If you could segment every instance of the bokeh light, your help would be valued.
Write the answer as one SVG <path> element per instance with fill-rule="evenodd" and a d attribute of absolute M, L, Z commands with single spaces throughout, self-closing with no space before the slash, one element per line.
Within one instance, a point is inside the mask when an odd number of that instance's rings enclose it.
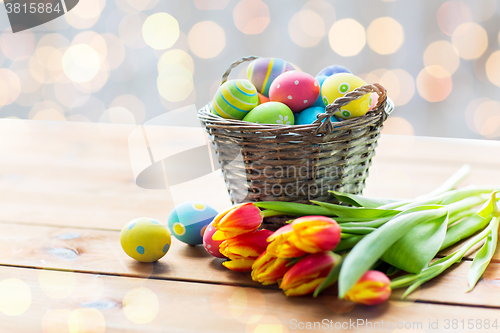
<path fill-rule="evenodd" d="M 416 81 L 417 89 L 421 97 L 430 102 L 436 102 L 443 101 L 451 93 L 452 89 L 452 81 L 451 77 L 447 71 L 443 68 L 439 66 L 430 66 L 423 69 L 419 74 Z"/>
<path fill-rule="evenodd" d="M 38 271 L 38 278 L 40 286 L 43 291 L 49 298 L 56 299 L 64 299 L 72 294 L 76 286 L 76 279 L 75 274 L 69 273 L 63 273 L 56 271 L 42 269 Z"/>
<path fill-rule="evenodd" d="M 74 83 L 68 82 L 69 83 L 61 82 L 55 82 L 54 85 L 54 93 L 56 98 L 58 102 L 67 107 L 72 108 L 80 106 L 84 104 L 88 99 L 90 95 L 83 92 L 76 87 Z"/>
<path fill-rule="evenodd" d="M 142 11 L 152 9 L 158 4 L 159 0 L 143 0 L 139 1 L 135 0 L 126 0 L 129 6 L 138 11 Z"/>
<path fill-rule="evenodd" d="M 109 65 L 107 60 L 100 64 L 99 70 L 96 74 L 91 80 L 87 81 L 79 82 L 75 82 L 76 87 L 83 92 L 87 94 L 96 92 L 102 89 L 107 82 L 110 76 L 110 70 Z"/>
<path fill-rule="evenodd" d="M 425 50 L 423 58 L 425 66 L 439 66 L 443 68 L 451 75 L 457 70 L 460 64 L 460 58 L 457 50 L 450 42 L 443 40 L 431 43 Z"/>
<path fill-rule="evenodd" d="M 62 59 L 63 69 L 67 77 L 76 82 L 86 82 L 91 80 L 99 72 L 100 66 L 100 62 L 99 55 L 93 48 L 86 44 L 79 44 L 69 47 L 66 51 Z"/>
<path fill-rule="evenodd" d="M 18 97 L 21 91 L 21 83 L 18 76 L 14 72 L 9 69 L 5 68 L 0 68 L 0 108 L 3 106 L 8 105 L 14 102 Z"/>
<path fill-rule="evenodd" d="M 132 322 L 138 324 L 145 324 L 151 322 L 157 315 L 159 311 L 159 303 L 158 296 L 152 291 L 144 286 L 139 288 L 135 288 L 129 291 L 125 296 L 123 300 L 123 310 L 126 317 Z"/>
<path fill-rule="evenodd" d="M 496 51 L 490 55 L 486 63 L 486 73 L 489 80 L 494 84 L 498 86 L 500 86 L 500 51 Z"/>
<path fill-rule="evenodd" d="M 226 39 L 224 30 L 216 23 L 212 21 L 203 21 L 194 25 L 189 32 L 188 37 L 190 50 L 197 56 L 203 59 L 213 58 L 220 54 L 226 45 Z"/>
<path fill-rule="evenodd" d="M 8 58 L 12 60 L 20 60 L 28 58 L 33 52 L 35 47 L 35 40 L 34 36 L 32 32 L 28 30 L 20 34 L 14 34 L 6 30 L 0 37 L 0 49 L 3 54 Z"/>
<path fill-rule="evenodd" d="M 482 1 L 478 3 L 478 5 L 473 7 L 472 9 L 472 13 L 474 21 L 479 22 L 483 22 L 487 21 L 492 18 L 492 16 L 496 13 L 498 5 L 497 4 L 498 0 L 482 0 Z"/>
<path fill-rule="evenodd" d="M 341 19 L 334 23 L 328 33 L 331 49 L 341 56 L 346 57 L 357 55 L 362 50 L 366 43 L 366 37 L 364 28 L 360 23 L 353 19 Z"/>
<path fill-rule="evenodd" d="M 64 16 L 67 22 L 72 26 L 77 29 L 86 29 L 90 28 L 95 25 L 99 18 L 104 7 L 105 1 L 94 0 L 86 0 L 78 3 L 71 11 L 67 12 Z"/>
<path fill-rule="evenodd" d="M 193 77 L 193 73 L 181 65 L 175 64 L 165 65 L 159 74 L 157 81 L 157 87 L 159 92 L 162 97 L 171 102 L 177 102 L 185 100 L 190 95 L 194 88 Z"/>
<path fill-rule="evenodd" d="M 107 58 L 107 53 L 108 53 L 106 40 L 99 34 L 93 31 L 85 31 L 75 36 L 71 44 L 72 45 L 85 44 L 91 47 L 95 51 L 96 51 L 98 55 L 101 62 Z"/>
<path fill-rule="evenodd" d="M 118 27 L 120 40 L 128 47 L 134 49 L 139 49 L 145 47 L 146 45 L 142 35 L 142 27 L 144 23 L 147 18 L 147 15 L 140 13 L 131 13 L 124 17 L 121 21 Z"/>
<path fill-rule="evenodd" d="M 125 57 L 125 49 L 123 44 L 121 40 L 116 36 L 110 33 L 105 33 L 107 34 L 100 35 L 105 39 L 107 51 L 106 58 L 108 61 L 111 70 L 118 68 L 122 63 Z"/>
<path fill-rule="evenodd" d="M 175 50 L 171 50 L 164 53 L 160 58 L 158 62 L 157 68 L 159 73 L 165 68 L 170 65 L 178 65 L 182 66 L 188 70 L 194 75 L 194 62 L 191 56 L 186 52 L 182 50 L 176 49 Z"/>
<path fill-rule="evenodd" d="M 399 117 L 391 116 L 384 122 L 384 126 L 382 130 L 382 134 L 402 135 L 406 135 L 411 136 L 415 135 L 415 132 L 413 126 L 410 122 L 403 118 Z"/>
<path fill-rule="evenodd" d="M 303 6 L 301 10 L 305 11 L 310 10 L 321 16 L 324 23 L 325 27 L 329 27 L 336 21 L 336 13 L 334 8 L 331 3 L 325 0 L 308 0 Z M 326 28 L 325 29 L 325 35 L 326 33 Z"/>
<path fill-rule="evenodd" d="M 465 59 L 474 59 L 480 57 L 488 47 L 488 37 L 485 29 L 478 24 L 473 22 L 468 22 L 460 25 L 454 30 L 452 37 L 452 41 L 460 56 Z"/>
<path fill-rule="evenodd" d="M 472 101 L 468 106 L 466 110 L 466 118 L 468 127 L 474 132 L 486 138 L 491 139 L 500 137 L 500 101 L 492 100 L 485 98 L 480 98 Z"/>
<path fill-rule="evenodd" d="M 441 5 L 437 12 L 437 21 L 440 28 L 443 32 L 451 36 L 457 27 L 462 24 L 468 22 L 472 22 L 472 14 L 471 10 L 464 2 L 460 1 L 447 1 Z"/>
<path fill-rule="evenodd" d="M 129 94 L 125 94 L 115 98 L 110 105 L 110 108 L 121 107 L 126 108 L 130 112 L 131 112 L 134 118 L 136 123 L 141 123 L 144 121 L 146 114 L 146 109 L 144 103 L 137 97 L 133 95 Z"/>
<path fill-rule="evenodd" d="M 268 7 L 262 0 L 240 0 L 233 10 L 233 21 L 238 30 L 239 30 L 245 34 L 253 35 L 262 33 L 268 25 L 270 21 L 270 12 Z"/>
<path fill-rule="evenodd" d="M 44 120 L 63 121 L 65 120 L 64 111 L 59 104 L 52 101 L 47 100 L 45 101 L 41 101 L 33 105 L 29 113 L 28 118 L 35 120 Z"/>
<path fill-rule="evenodd" d="M 217 290 L 217 292 L 213 292 L 210 299 L 212 310 L 218 315 L 223 318 L 231 319 L 235 319 L 244 324 L 257 324 L 263 317 L 266 312 L 266 301 L 264 295 L 258 290 L 254 288 L 232 287 L 228 287 L 221 290 Z"/>
<path fill-rule="evenodd" d="M 97 333 L 104 333 L 106 330 L 106 326 L 105 319 L 103 315 L 99 310 L 91 308 L 80 308 L 72 311 L 68 318 L 68 324 L 69 332 L 72 333 L 88 332 Z"/>
<path fill-rule="evenodd" d="M 385 72 L 380 78 L 378 82 L 387 89 L 387 94 L 391 99 L 394 103 L 395 106 L 401 106 L 407 104 L 411 100 L 415 93 L 415 84 L 414 79 L 409 73 L 402 69 L 393 69 Z"/>
<path fill-rule="evenodd" d="M 68 324 L 68 320 L 71 314 L 71 310 L 67 309 L 49 309 L 44 315 L 42 319 L 42 333 L 67 333 L 69 329 Z"/>
<path fill-rule="evenodd" d="M 30 287 L 23 281 L 17 278 L 8 278 L 0 281 L 0 312 L 6 315 L 11 316 L 16 316 L 21 315 L 28 310 L 32 302 L 32 299 Z"/>
<path fill-rule="evenodd" d="M 289 331 L 286 325 L 283 324 L 278 317 L 270 315 L 266 315 L 261 318 L 255 323 L 251 323 L 246 325 L 245 330 L 246 333 L 288 333 Z"/>
<path fill-rule="evenodd" d="M 179 26 L 177 20 L 172 16 L 167 13 L 162 12 L 160 13 L 156 13 L 148 17 L 145 21 L 142 27 L 142 34 L 145 42 L 154 49 L 159 50 L 170 48 L 176 42 L 179 37 Z"/>
<path fill-rule="evenodd" d="M 374 51 L 380 54 L 391 54 L 396 52 L 400 48 L 404 41 L 404 31 L 402 25 L 394 19 L 390 17 L 380 17 L 382 18 L 375 19 L 367 28 L 366 36 L 369 47 Z"/>
<path fill-rule="evenodd" d="M 288 24 L 288 30 L 290 37 L 294 43 L 302 47 L 311 47 L 317 45 L 325 35 L 325 24 L 323 18 L 315 12 L 311 10 L 301 10 L 293 15 Z"/>
<path fill-rule="evenodd" d="M 120 107 L 113 107 L 105 111 L 98 122 L 102 123 L 126 124 L 135 124 L 136 122 L 134 115 L 130 112 L 127 108 L 119 106 Z"/>
<path fill-rule="evenodd" d="M 226 7 L 229 2 L 229 0 L 194 0 L 194 3 L 197 9 L 202 10 L 222 10 Z"/>

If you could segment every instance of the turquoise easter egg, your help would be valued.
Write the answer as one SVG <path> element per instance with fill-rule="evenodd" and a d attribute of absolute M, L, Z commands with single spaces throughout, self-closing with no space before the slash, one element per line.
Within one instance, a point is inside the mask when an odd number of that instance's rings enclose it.
<path fill-rule="evenodd" d="M 302 125 L 311 124 L 316 120 L 318 115 L 324 113 L 325 113 L 325 107 L 323 106 L 314 106 L 304 110 L 297 114 L 295 114 L 295 125 Z M 331 116 L 331 122 L 339 122 L 338 119 L 333 116 Z"/>
<path fill-rule="evenodd" d="M 231 80 L 226 82 L 220 86 L 212 102 L 211 108 L 211 112 L 224 118 L 229 119 L 243 119 L 249 111 L 259 104 L 259 98 L 257 94 L 257 90 L 251 82 L 247 80 Z"/>
<path fill-rule="evenodd" d="M 171 238 L 170 233 L 166 226 L 154 219 L 145 217 L 135 219 L 126 224 L 122 229 L 120 233 L 120 241 L 123 251 L 132 258 L 142 262 L 154 262 L 160 259 L 168 252 L 171 244 Z"/>
<path fill-rule="evenodd" d="M 257 91 L 266 97 L 269 97 L 269 90 L 274 79 L 286 71 L 295 70 L 295 67 L 289 63 L 283 60 L 276 58 L 260 58 L 255 60 L 250 63 L 247 69 L 247 74 L 248 78 L 252 84 L 256 87 Z"/>
<path fill-rule="evenodd" d="M 338 73 L 327 78 L 323 83 L 321 91 L 321 95 L 325 106 L 334 102 L 337 98 L 341 97 L 357 88 L 366 84 L 366 82 L 357 76 L 347 73 Z M 334 115 L 343 119 L 349 119 L 365 115 L 368 111 L 372 103 L 372 98 L 371 94 L 366 94 L 358 99 L 353 101 L 342 107 L 340 111 Z"/>
<path fill-rule="evenodd" d="M 315 103 L 311 106 L 316 107 L 323 107 L 325 106 L 322 99 L 321 92 L 317 99 Z M 320 90 L 322 86 L 324 81 L 329 77 L 327 76 L 323 76 L 324 75 L 320 76 L 316 76 L 316 80 L 317 80 L 320 86 Z"/>
<path fill-rule="evenodd" d="M 245 121 L 262 124 L 277 124 L 294 125 L 294 117 L 293 113 L 289 107 L 281 102 L 277 102 L 271 101 L 258 106 L 248 113 L 249 114 L 242 119 Z"/>
<path fill-rule="evenodd" d="M 181 241 L 190 245 L 203 244 L 203 234 L 207 226 L 213 219 L 217 215 L 217 211 L 208 205 L 197 201 L 189 201 L 177 205 L 171 212 L 168 219 L 168 227 L 174 236 Z"/>
<path fill-rule="evenodd" d="M 317 75 L 317 77 L 320 76 L 324 76 L 328 77 L 335 74 L 342 73 L 347 73 L 351 74 L 351 71 L 345 67 L 340 65 L 331 65 L 322 69 Z"/>

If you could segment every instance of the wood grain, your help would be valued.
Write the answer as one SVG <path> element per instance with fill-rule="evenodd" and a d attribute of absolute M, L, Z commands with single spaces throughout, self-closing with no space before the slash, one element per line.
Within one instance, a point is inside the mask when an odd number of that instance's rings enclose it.
<path fill-rule="evenodd" d="M 0 293 L 3 297 L 0 309 L 5 310 L 5 304 L 10 304 L 9 310 L 18 315 L 8 316 L 0 312 L 1 329 L 8 333 L 27 332 L 70 332 L 69 328 L 79 332 L 255 332 L 279 332 L 312 331 L 298 328 L 309 323 L 326 321 L 331 327 L 320 329 L 316 327 L 315 331 L 334 331 L 336 323 L 345 327 L 340 331 L 373 332 L 373 325 L 381 325 L 383 320 L 385 329 L 391 322 L 391 328 L 380 331 L 397 332 L 398 323 L 404 329 L 405 324 L 413 332 L 445 332 L 446 320 L 488 320 L 492 323 L 498 316 L 498 310 L 480 307 L 469 307 L 392 301 L 376 307 L 366 307 L 342 301 L 333 296 L 326 296 L 313 300 L 309 297 L 287 298 L 278 291 L 230 286 L 105 276 L 63 272 L 0 267 L 1 278 L 16 279 L 15 288 L 8 293 L 0 287 Z M 361 326 L 361 320 L 371 322 L 372 328 Z M 476 332 L 479 330 L 455 329 L 454 332 Z M 437 322 L 437 329 L 429 329 L 429 324 Z M 359 320 L 360 327 L 349 324 Z M 28 293 L 19 291 L 29 289 Z"/>

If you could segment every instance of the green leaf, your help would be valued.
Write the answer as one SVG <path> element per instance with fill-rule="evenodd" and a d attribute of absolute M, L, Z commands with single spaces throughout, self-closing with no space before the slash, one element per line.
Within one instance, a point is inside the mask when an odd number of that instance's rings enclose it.
<path fill-rule="evenodd" d="M 364 235 L 358 235 L 360 236 L 356 236 L 345 239 L 341 239 L 341 240 L 338 244 L 334 250 L 336 252 L 340 252 L 353 248 L 362 238 L 363 240 Z"/>
<path fill-rule="evenodd" d="M 405 271 L 412 273 L 419 273 L 422 269 L 428 265 L 438 252 L 445 237 L 447 228 L 448 216 L 446 215 L 433 220 L 426 221 L 414 227 L 400 239 L 396 242 L 383 254 L 382 259 L 386 262 Z"/>
<path fill-rule="evenodd" d="M 353 226 L 355 227 L 347 226 L 345 227 L 341 225 L 340 224 L 342 232 L 346 233 L 363 235 L 368 234 L 376 230 L 376 228 L 370 227 L 361 227 Z"/>
<path fill-rule="evenodd" d="M 358 207 L 373 208 L 377 208 L 383 205 L 390 204 L 403 201 L 402 200 L 379 198 L 372 198 L 348 193 L 344 193 L 335 191 L 328 191 L 332 194 L 341 202 L 342 202 Z"/>
<path fill-rule="evenodd" d="M 366 236 L 357 244 L 354 247 L 346 258 L 341 270 L 339 277 L 339 295 L 342 299 L 346 294 L 370 267 L 386 252 L 388 248 L 412 229 L 419 224 L 423 222 L 436 219 L 447 214 L 447 209 L 440 206 L 421 206 L 406 211 L 399 214 L 376 230 Z"/>
<path fill-rule="evenodd" d="M 347 222 L 339 222 L 340 218 L 336 218 L 337 223 L 338 222 L 341 227 L 364 227 L 377 228 L 389 221 L 392 217 L 393 216 L 388 216 L 390 217 L 385 217 L 377 219 L 372 219 L 368 221 L 356 222 L 352 222 L 352 221 L 348 219 L 344 220 Z"/>
<path fill-rule="evenodd" d="M 440 186 L 427 194 L 417 197 L 417 199 L 421 199 L 426 198 L 437 196 L 449 191 L 455 188 L 457 184 L 461 182 L 471 171 L 471 165 L 465 164 L 454 174 Z"/>
<path fill-rule="evenodd" d="M 401 212 L 397 210 L 388 210 L 373 208 L 351 207 L 321 202 L 312 200 L 310 201 L 326 209 L 332 213 L 340 217 L 366 218 L 378 218 L 382 217 L 393 216 Z"/>
<path fill-rule="evenodd" d="M 299 203 L 288 202 L 272 201 L 263 201 L 261 202 L 255 202 L 254 205 L 260 208 L 272 210 L 286 213 L 286 214 L 302 216 L 315 215 L 332 216 L 336 216 L 332 211 L 316 205 L 303 204 Z"/>

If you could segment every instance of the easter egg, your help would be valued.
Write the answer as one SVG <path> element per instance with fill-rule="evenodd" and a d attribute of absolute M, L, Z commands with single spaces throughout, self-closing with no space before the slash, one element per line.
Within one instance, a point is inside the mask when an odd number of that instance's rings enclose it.
<path fill-rule="evenodd" d="M 337 98 L 341 97 L 357 88 L 366 84 L 365 81 L 358 77 L 348 73 L 338 73 L 340 74 L 335 74 L 327 78 L 323 83 L 321 91 L 321 95 L 325 105 L 328 105 L 334 102 Z M 342 109 L 334 115 L 343 119 L 349 119 L 362 116 L 367 113 L 372 102 L 371 94 L 367 94 L 359 98 L 340 108 Z"/>
<path fill-rule="evenodd" d="M 288 106 L 284 104 L 279 102 L 274 102 L 272 101 L 258 106 L 248 113 L 248 115 L 242 120 L 245 121 L 262 124 L 275 124 L 294 125 L 294 117 L 293 113 Z"/>
<path fill-rule="evenodd" d="M 339 73 L 351 73 L 351 71 L 345 67 L 340 65 L 331 65 L 326 67 L 319 72 L 316 77 L 323 76 L 329 77 L 330 76 Z"/>
<path fill-rule="evenodd" d="M 170 233 L 166 226 L 154 219 L 145 217 L 141 218 L 138 218 L 131 221 L 122 228 L 120 235 L 120 242 L 122 247 L 126 254 L 132 258 L 142 262 L 155 262 L 164 256 L 169 250 L 171 243 L 171 238 Z"/>
<path fill-rule="evenodd" d="M 321 92 L 316 101 L 313 105 L 314 106 L 324 107 L 325 106 L 322 99 L 321 94 Z M 327 76 L 316 76 L 316 81 L 317 79 L 319 86 L 320 84 L 320 90 L 322 86 L 324 81 L 329 77 Z"/>
<path fill-rule="evenodd" d="M 377 105 L 378 101 L 378 94 L 376 93 L 372 93 L 371 98 L 372 96 L 372 102 L 369 108 L 370 111 Z"/>
<path fill-rule="evenodd" d="M 295 70 L 295 67 L 289 63 L 283 60 L 276 58 L 260 58 L 255 60 L 250 63 L 247 69 L 247 74 L 248 78 L 252 84 L 256 87 L 257 91 L 266 97 L 269 97 L 269 90 L 272 83 L 279 75 L 287 71 Z"/>
<path fill-rule="evenodd" d="M 214 229 L 212 222 L 207 227 L 203 236 L 203 244 L 206 251 L 213 256 L 219 258 L 227 258 L 222 254 L 220 253 L 219 248 L 220 244 L 224 241 L 216 241 L 211 238 L 216 231 L 215 227 Z"/>
<path fill-rule="evenodd" d="M 285 104 L 295 113 L 299 112 L 313 105 L 320 94 L 320 87 L 318 81 L 313 77 L 307 73 L 295 71 L 288 71 L 277 77 L 273 82 L 271 86 L 269 96 L 272 101 L 280 102 Z"/>
<path fill-rule="evenodd" d="M 211 111 L 215 114 L 227 119 L 243 119 L 249 111 L 259 104 L 259 98 L 256 89 L 249 80 L 230 80 L 220 86 L 212 102 Z"/>
<path fill-rule="evenodd" d="M 271 100 L 267 97 L 262 95 L 263 94 L 258 93 L 259 101 L 259 105 L 265 103 L 269 102 Z"/>
<path fill-rule="evenodd" d="M 324 106 L 316 107 L 318 106 L 314 106 L 304 110 L 299 113 L 295 114 L 295 125 L 300 125 L 311 124 L 316 120 L 318 115 L 324 113 L 325 113 L 325 108 Z M 338 122 L 338 120 L 333 116 L 331 116 L 331 122 Z"/>
<path fill-rule="evenodd" d="M 181 241 L 190 245 L 203 244 L 203 234 L 207 225 L 210 223 L 217 214 L 217 211 L 211 207 L 203 203 L 195 201 L 188 201 L 190 202 L 185 202 L 176 206 L 171 212 L 168 219 L 168 227 L 174 236 Z"/>

